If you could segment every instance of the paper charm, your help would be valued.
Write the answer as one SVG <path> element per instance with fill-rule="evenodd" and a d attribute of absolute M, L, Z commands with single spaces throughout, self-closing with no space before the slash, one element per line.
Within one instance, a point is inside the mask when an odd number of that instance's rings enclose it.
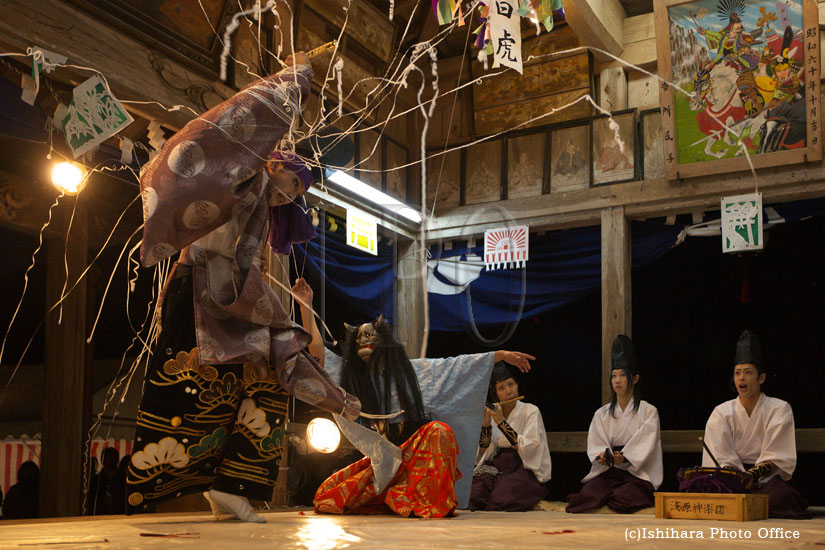
<path fill-rule="evenodd" d="M 113 95 L 101 76 L 95 75 L 74 88 L 72 100 L 65 115 L 57 121 L 63 131 L 67 144 L 75 158 L 92 149 L 130 124 L 134 120 Z"/>
<path fill-rule="evenodd" d="M 377 230 L 377 220 L 373 217 L 355 208 L 347 208 L 347 218 L 346 225 L 348 245 L 373 255 L 378 255 L 377 246 L 378 239 Z"/>
<path fill-rule="evenodd" d="M 723 252 L 736 252 L 750 250 L 758 250 L 763 248 L 762 198 L 760 193 L 728 197 L 722 197 L 721 202 L 721 216 Z"/>
<path fill-rule="evenodd" d="M 513 267 L 517 268 L 524 267 L 529 257 L 529 226 L 504 227 L 485 231 L 484 258 L 486 270 L 493 270 L 501 268 Z"/>
<path fill-rule="evenodd" d="M 512 68 L 522 74 L 522 66 L 521 41 L 520 27 L 521 19 L 518 13 L 518 0 L 493 0 L 489 10 L 491 41 L 493 49 L 493 68 L 497 68 L 502 65 Z"/>
<path fill-rule="evenodd" d="M 28 49 L 27 54 L 32 55 L 32 75 L 30 80 L 25 77 L 23 79 L 23 94 L 22 99 L 32 106 L 39 90 L 40 74 L 42 72 L 48 73 L 56 66 L 65 64 L 67 60 L 66 56 L 46 50 L 37 46 L 34 46 Z"/>

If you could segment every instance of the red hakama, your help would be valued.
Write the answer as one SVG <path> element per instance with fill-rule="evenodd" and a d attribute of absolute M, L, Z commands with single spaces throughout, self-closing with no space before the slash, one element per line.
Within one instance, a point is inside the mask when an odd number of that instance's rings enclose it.
<path fill-rule="evenodd" d="M 316 513 L 351 514 L 379 514 L 394 513 L 406 517 L 438 518 L 453 514 L 457 504 L 455 482 L 462 477 L 457 468 L 458 447 L 452 429 L 446 424 L 439 422 L 430 422 L 417 430 L 400 448 L 402 452 L 402 463 L 392 480 L 380 495 L 376 495 L 373 480 L 374 476 L 370 459 L 365 457 L 335 473 L 324 481 L 317 491 L 313 502 Z"/>

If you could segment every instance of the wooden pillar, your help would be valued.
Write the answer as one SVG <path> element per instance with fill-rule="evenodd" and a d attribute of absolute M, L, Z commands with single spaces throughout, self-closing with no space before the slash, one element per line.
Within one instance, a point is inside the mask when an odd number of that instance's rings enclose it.
<path fill-rule="evenodd" d="M 608 402 L 611 397 L 610 373 L 611 365 L 611 349 L 613 340 L 620 334 L 631 336 L 631 233 L 629 220 L 625 217 L 624 206 L 607 207 L 601 211 L 601 262 L 602 276 L 601 293 L 602 315 L 602 403 Z"/>
<path fill-rule="evenodd" d="M 627 78 L 622 66 L 603 69 L 600 73 L 599 91 L 600 89 L 599 104 L 601 108 L 611 112 L 620 111 L 628 108 L 628 95 Z"/>
<path fill-rule="evenodd" d="M 288 478 L 288 456 L 289 438 L 285 436 L 281 460 L 272 498 L 269 502 L 269 506 L 278 507 L 288 506 L 289 497 L 287 484 Z M 289 266 L 290 256 L 275 254 L 267 243 L 264 247 L 264 262 L 267 272 L 274 278 L 288 288 L 292 287 L 289 275 Z M 278 296 L 285 310 L 289 313 L 292 299 L 291 294 L 285 289 L 265 276 L 267 284 L 271 286 Z M 290 396 L 290 400 L 295 399 L 294 395 Z"/>
<path fill-rule="evenodd" d="M 397 245 L 396 314 L 395 326 L 398 338 L 404 346 L 408 356 L 412 358 L 418 357 L 420 351 L 423 333 L 423 318 L 422 283 L 420 270 L 418 241 L 407 240 L 399 236 L 399 241 Z"/>
<path fill-rule="evenodd" d="M 42 443 L 40 489 L 40 517 L 80 516 L 82 499 L 83 465 L 86 460 L 84 446 L 88 431 L 91 400 L 91 364 L 85 340 L 87 335 L 87 284 L 84 278 L 63 302 L 62 319 L 57 308 L 46 318 L 45 339 L 45 392 L 43 403 Z M 68 267 L 68 289 L 72 286 L 86 266 L 88 237 L 86 215 L 82 197 L 78 199 L 63 197 L 61 206 L 55 214 L 57 225 L 63 228 L 59 235 L 48 239 L 46 243 L 47 271 L 46 284 L 47 308 L 59 301 L 66 277 L 64 258 Z M 76 211 L 67 244 L 65 236 L 73 200 L 81 200 Z"/>

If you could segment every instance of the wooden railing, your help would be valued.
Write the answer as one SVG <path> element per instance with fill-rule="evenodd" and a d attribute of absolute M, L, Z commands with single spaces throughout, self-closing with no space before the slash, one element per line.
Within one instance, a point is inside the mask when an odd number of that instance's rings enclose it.
<path fill-rule="evenodd" d="M 702 446 L 699 439 L 703 434 L 704 430 L 666 430 L 661 432 L 663 452 L 702 452 Z M 587 431 L 577 431 L 573 432 L 547 432 L 548 446 L 551 453 L 561 453 L 586 452 L 587 438 Z M 825 452 L 825 428 L 816 428 L 812 429 L 796 429 L 796 442 L 797 452 Z"/>

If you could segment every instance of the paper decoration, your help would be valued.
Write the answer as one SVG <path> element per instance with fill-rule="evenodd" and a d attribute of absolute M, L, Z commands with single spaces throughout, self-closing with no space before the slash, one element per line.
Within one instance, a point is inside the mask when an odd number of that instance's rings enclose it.
<path fill-rule="evenodd" d="M 35 79 L 26 74 L 21 74 L 21 87 L 22 89 L 21 100 L 26 103 L 33 106 L 37 95 L 38 87 Z"/>
<path fill-rule="evenodd" d="M 503 268 L 523 268 L 529 258 L 529 226 L 525 226 L 506 227 L 488 230 L 485 233 L 484 258 L 486 270 L 493 270 Z"/>
<path fill-rule="evenodd" d="M 451 22 L 457 6 L 455 0 L 432 0 L 432 7 L 439 25 L 443 25 Z"/>
<path fill-rule="evenodd" d="M 514 69 L 522 74 L 521 38 L 520 29 L 521 18 L 517 12 L 517 0 L 494 0 L 489 10 L 490 20 L 490 31 L 493 53 L 493 68 L 497 68 L 503 65 Z"/>
<path fill-rule="evenodd" d="M 160 123 L 156 119 L 149 122 L 147 129 L 147 137 L 150 145 L 155 151 L 159 151 L 165 141 L 163 130 Z"/>
<path fill-rule="evenodd" d="M 24 76 L 23 81 L 23 100 L 32 106 L 39 90 L 40 77 L 39 76 L 41 72 L 49 73 L 55 66 L 65 64 L 67 60 L 66 56 L 46 50 L 37 46 L 34 46 L 28 49 L 27 53 L 33 57 L 32 70 L 33 90 L 27 89 L 27 85 L 31 85 Z"/>
<path fill-rule="evenodd" d="M 121 157 L 120 161 L 123 163 L 128 165 L 132 163 L 133 158 L 133 154 L 134 144 L 129 138 L 123 138 L 120 143 Z"/>
<path fill-rule="evenodd" d="M 134 120 L 112 94 L 101 76 L 95 75 L 74 88 L 72 101 L 69 106 L 66 113 L 57 121 L 63 131 L 67 144 L 75 158 L 92 149 L 130 124 Z"/>
<path fill-rule="evenodd" d="M 762 200 L 761 193 L 724 197 L 721 201 L 721 216 L 723 252 L 737 252 L 751 250 L 758 250 L 763 248 Z"/>
<path fill-rule="evenodd" d="M 359 210 L 352 208 L 347 208 L 347 244 L 355 248 L 377 256 L 377 244 L 378 240 L 377 231 L 377 222 L 375 218 Z"/>

